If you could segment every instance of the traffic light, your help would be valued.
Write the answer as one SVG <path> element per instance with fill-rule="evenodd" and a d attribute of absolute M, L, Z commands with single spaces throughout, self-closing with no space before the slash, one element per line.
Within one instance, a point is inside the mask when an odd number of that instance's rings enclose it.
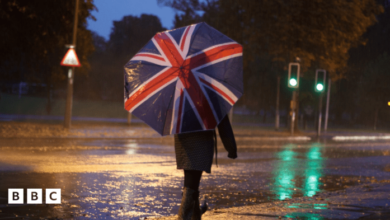
<path fill-rule="evenodd" d="M 315 91 L 318 92 L 323 92 L 325 87 L 326 74 L 326 70 L 321 69 L 317 69 L 316 71 L 315 82 Z"/>
<path fill-rule="evenodd" d="M 289 63 L 288 74 L 288 87 L 293 88 L 298 88 L 299 86 L 299 80 L 300 68 L 300 64 L 298 63 Z"/>

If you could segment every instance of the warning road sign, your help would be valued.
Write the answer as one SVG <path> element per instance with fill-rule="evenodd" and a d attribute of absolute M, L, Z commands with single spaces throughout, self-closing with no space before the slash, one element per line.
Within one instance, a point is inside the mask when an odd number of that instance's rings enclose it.
<path fill-rule="evenodd" d="M 74 49 L 72 48 L 70 48 L 67 52 L 62 61 L 61 60 L 61 65 L 65 66 L 76 67 L 80 67 L 81 65 Z"/>

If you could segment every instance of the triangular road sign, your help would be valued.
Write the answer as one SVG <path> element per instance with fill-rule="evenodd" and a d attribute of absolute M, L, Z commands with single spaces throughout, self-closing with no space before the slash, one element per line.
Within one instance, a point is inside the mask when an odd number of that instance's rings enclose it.
<path fill-rule="evenodd" d="M 80 67 L 81 65 L 74 49 L 72 48 L 70 48 L 67 52 L 62 61 L 61 60 L 61 65 L 65 66 L 76 67 Z"/>

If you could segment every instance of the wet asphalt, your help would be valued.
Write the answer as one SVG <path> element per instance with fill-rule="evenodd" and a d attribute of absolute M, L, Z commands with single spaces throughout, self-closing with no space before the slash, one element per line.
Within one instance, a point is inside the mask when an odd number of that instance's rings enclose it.
<path fill-rule="evenodd" d="M 87 139 L 33 138 L 15 139 L 0 139 L 0 219 L 35 219 L 40 218 L 61 219 L 137 219 L 162 217 L 176 214 L 180 204 L 183 181 L 183 171 L 176 169 L 175 155 L 172 143 L 160 143 L 121 139 Z M 322 140 L 322 142 L 312 142 L 306 141 L 289 143 L 277 141 L 270 142 L 250 141 L 238 142 L 239 147 L 238 158 L 234 160 L 227 158 L 227 152 L 219 145 L 218 166 L 213 165 L 211 174 L 203 174 L 200 188 L 200 198 L 207 201 L 211 210 L 218 210 L 230 207 L 237 207 L 268 203 L 275 201 L 285 201 L 302 197 L 314 197 L 318 194 L 337 192 L 350 187 L 390 180 L 390 142 L 383 141 L 367 142 L 341 142 Z M 8 188 L 23 188 L 26 194 L 26 188 L 62 188 L 62 204 L 55 205 L 43 204 L 25 204 L 17 205 L 8 205 Z M 315 209 L 326 209 L 326 207 L 311 207 Z M 299 219 L 310 219 L 303 216 Z"/>

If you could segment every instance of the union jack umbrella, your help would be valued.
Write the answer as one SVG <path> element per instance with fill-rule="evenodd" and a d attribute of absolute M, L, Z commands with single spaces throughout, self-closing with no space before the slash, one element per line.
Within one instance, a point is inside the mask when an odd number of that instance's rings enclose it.
<path fill-rule="evenodd" d="M 214 129 L 241 96 L 243 92 L 242 46 L 205 23 L 199 23 L 193 25 L 158 33 L 124 66 L 125 78 L 125 109 L 135 115 L 162 135 Z"/>

